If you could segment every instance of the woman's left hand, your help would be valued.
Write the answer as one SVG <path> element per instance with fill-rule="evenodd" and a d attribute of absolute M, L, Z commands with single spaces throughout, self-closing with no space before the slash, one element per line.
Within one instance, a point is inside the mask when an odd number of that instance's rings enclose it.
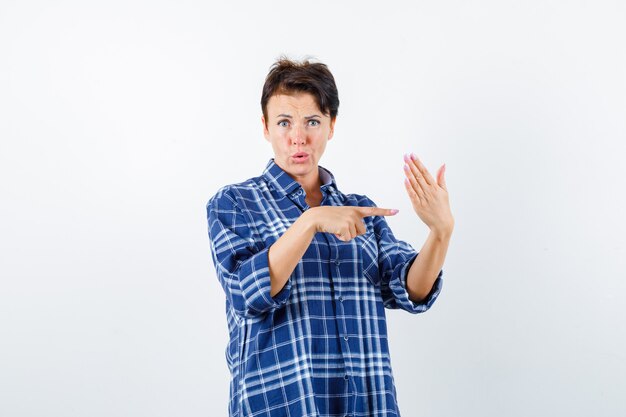
<path fill-rule="evenodd" d="M 419 217 L 433 232 L 445 234 L 451 234 L 454 226 L 454 220 L 450 208 L 447 189 L 444 176 L 445 170 L 445 164 L 438 169 L 436 181 L 418 158 L 413 154 L 404 156 L 405 165 L 404 170 L 406 176 L 405 181 L 405 186 L 415 212 Z"/>

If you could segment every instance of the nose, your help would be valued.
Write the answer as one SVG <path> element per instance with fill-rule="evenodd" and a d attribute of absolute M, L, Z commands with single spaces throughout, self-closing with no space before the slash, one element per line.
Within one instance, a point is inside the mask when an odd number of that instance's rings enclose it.
<path fill-rule="evenodd" d="M 305 133 L 303 129 L 299 126 L 294 126 L 294 127 L 291 133 L 291 140 L 292 144 L 296 145 L 305 143 Z"/>

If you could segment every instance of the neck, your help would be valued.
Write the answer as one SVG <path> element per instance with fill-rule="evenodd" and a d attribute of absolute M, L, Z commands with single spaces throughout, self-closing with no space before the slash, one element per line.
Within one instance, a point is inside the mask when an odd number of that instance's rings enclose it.
<path fill-rule="evenodd" d="M 321 181 L 318 170 L 317 172 L 316 170 L 315 175 L 311 175 L 307 177 L 298 177 L 294 178 L 302 187 L 307 195 L 307 196 L 311 196 L 320 193 Z"/>
<path fill-rule="evenodd" d="M 322 183 L 321 178 L 319 172 L 320 170 L 318 165 L 317 167 L 306 175 L 298 176 L 294 175 L 290 173 L 278 163 L 278 162 L 275 158 L 274 162 L 293 179 L 298 182 L 305 192 L 307 196 L 307 198 L 313 196 L 321 196 L 321 187 Z"/>

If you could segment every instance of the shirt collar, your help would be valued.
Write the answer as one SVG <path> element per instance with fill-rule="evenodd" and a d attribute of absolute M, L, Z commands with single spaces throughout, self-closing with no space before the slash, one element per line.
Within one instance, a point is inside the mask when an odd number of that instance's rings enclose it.
<path fill-rule="evenodd" d="M 263 172 L 263 176 L 274 189 L 283 195 L 289 194 L 301 188 L 300 184 L 290 176 L 281 168 L 276 164 L 274 158 L 273 158 L 268 161 L 266 168 Z M 322 183 L 321 189 L 324 193 L 329 188 L 337 188 L 334 176 L 329 170 L 321 166 L 318 166 L 319 170 L 320 179 Z"/>

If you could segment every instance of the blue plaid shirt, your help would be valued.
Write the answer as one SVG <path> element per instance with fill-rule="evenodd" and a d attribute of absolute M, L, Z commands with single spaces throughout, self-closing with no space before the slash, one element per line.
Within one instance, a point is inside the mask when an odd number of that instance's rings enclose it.
<path fill-rule="evenodd" d="M 267 252 L 269 248 L 308 207 L 302 187 L 277 165 L 272 158 L 261 176 L 221 188 L 207 203 L 207 213 L 212 255 L 217 275 L 226 295 L 226 312 L 230 338 L 226 351 L 226 359 L 231 374 L 229 415 L 241 417 L 298 416 L 322 417 L 339 416 L 400 416 L 391 366 L 384 308 L 403 309 L 411 313 L 421 313 L 430 308 L 441 290 L 441 271 L 428 297 L 419 304 L 410 301 L 406 288 L 407 271 L 418 253 L 408 244 L 395 238 L 383 216 L 365 217 L 366 233 L 346 243 L 327 233 L 317 233 L 282 290 L 272 298 Z M 319 166 L 323 196 L 322 205 L 339 206 L 376 206 L 367 196 L 340 193 L 331 172 Z"/>

